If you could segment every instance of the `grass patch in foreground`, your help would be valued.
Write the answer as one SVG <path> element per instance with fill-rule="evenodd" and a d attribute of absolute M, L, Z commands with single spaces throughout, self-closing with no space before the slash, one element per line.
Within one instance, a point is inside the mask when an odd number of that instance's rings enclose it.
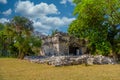
<path fill-rule="evenodd" d="M 55 67 L 46 65 L 31 63 L 27 61 L 21 60 L 10 58 L 0 58 L 0 80 L 120 80 L 120 65 L 99 65 L 87 66 L 87 67 L 83 65 L 68 66 L 62 67 Z"/>

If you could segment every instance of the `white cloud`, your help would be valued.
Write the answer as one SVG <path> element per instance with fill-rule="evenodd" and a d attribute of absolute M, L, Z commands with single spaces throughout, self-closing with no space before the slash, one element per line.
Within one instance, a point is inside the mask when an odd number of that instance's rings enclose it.
<path fill-rule="evenodd" d="M 67 2 L 67 0 L 63 0 L 59 3 L 64 4 L 68 3 Z"/>
<path fill-rule="evenodd" d="M 10 22 L 9 21 L 9 20 L 5 18 L 0 18 L 0 23 Z"/>
<path fill-rule="evenodd" d="M 55 17 L 48 17 L 46 16 L 41 18 L 41 22 L 44 24 L 50 25 L 55 27 L 56 26 L 66 26 L 72 22 L 70 21 L 72 21 L 76 18 L 72 18 L 62 17 L 63 18 Z"/>
<path fill-rule="evenodd" d="M 34 24 L 33 25 L 35 29 L 35 31 L 38 31 L 45 34 L 49 34 L 49 31 L 52 30 L 52 27 L 48 25 L 43 24 L 39 21 L 34 21 Z"/>
<path fill-rule="evenodd" d="M 63 17 L 59 18 L 61 17 L 53 17 L 52 15 L 52 17 L 48 14 L 54 15 L 57 14 L 57 16 L 58 16 L 60 12 L 58 11 L 57 7 L 53 4 L 42 3 L 38 4 L 35 5 L 33 2 L 27 1 L 19 1 L 16 5 L 15 11 L 23 16 L 28 17 L 33 21 L 33 25 L 36 31 L 40 31 L 39 32 L 48 34 L 52 31 L 50 30 L 56 29 L 60 29 L 62 27 L 66 27 L 76 18 L 71 18 Z M 49 18 L 48 16 L 49 15 Z"/>
<path fill-rule="evenodd" d="M 7 2 L 7 0 L 0 0 L 0 3 L 6 4 Z"/>
<path fill-rule="evenodd" d="M 11 11 L 13 10 L 9 9 L 3 12 L 2 13 L 2 14 L 7 15 L 9 15 L 13 12 Z"/>
<path fill-rule="evenodd" d="M 32 17 L 39 17 L 50 14 L 58 14 L 59 13 L 55 5 L 54 4 L 50 4 L 48 5 L 47 3 L 43 3 L 43 2 L 39 4 L 36 4 L 36 6 L 33 2 L 27 1 L 20 1 L 16 4 L 16 9 L 14 10 L 18 13 L 20 13 L 25 16 Z"/>
<path fill-rule="evenodd" d="M 75 21 L 75 18 L 69 18 L 65 17 L 61 18 L 57 17 L 49 17 L 45 16 L 41 18 L 38 20 L 34 20 L 33 23 L 34 21 L 34 26 L 37 30 L 38 28 L 40 32 L 44 33 L 48 33 L 54 29 L 59 29 L 63 27 L 67 27 L 74 19 Z"/>
<path fill-rule="evenodd" d="M 73 2 L 73 0 L 61 0 L 60 3 L 61 4 L 66 4 L 68 2 L 72 4 L 73 5 L 74 5 Z"/>

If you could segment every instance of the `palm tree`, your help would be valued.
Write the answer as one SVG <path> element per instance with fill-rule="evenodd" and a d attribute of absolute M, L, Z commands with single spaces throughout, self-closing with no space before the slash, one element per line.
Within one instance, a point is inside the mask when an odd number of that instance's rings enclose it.
<path fill-rule="evenodd" d="M 11 23 L 14 27 L 14 31 L 16 32 L 15 41 L 15 45 L 18 49 L 19 51 L 18 58 L 21 58 L 22 59 L 28 50 L 29 48 L 29 39 L 28 39 L 30 36 L 33 30 L 32 20 L 31 22 L 28 18 L 17 16 L 16 16 L 12 19 Z"/>
<path fill-rule="evenodd" d="M 25 34 L 28 34 L 26 35 L 31 34 L 29 33 L 33 31 L 33 25 L 32 24 L 34 23 L 27 18 L 19 16 L 15 16 L 12 20 L 11 22 L 15 28 L 16 31 L 20 36 L 24 30 Z"/>

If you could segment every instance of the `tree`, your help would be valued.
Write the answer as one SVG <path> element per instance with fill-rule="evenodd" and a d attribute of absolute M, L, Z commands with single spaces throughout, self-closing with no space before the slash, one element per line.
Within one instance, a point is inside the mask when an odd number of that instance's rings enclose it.
<path fill-rule="evenodd" d="M 39 52 L 35 51 L 35 49 L 37 50 L 41 50 L 39 49 L 41 45 L 41 39 L 34 35 L 33 34 L 33 30 L 32 21 L 31 21 L 27 18 L 19 16 L 15 16 L 10 23 L 0 24 L 0 56 L 17 57 L 20 59 L 23 59 L 25 55 L 32 55 L 33 53 L 37 53 Z"/>
<path fill-rule="evenodd" d="M 4 51 L 4 40 L 5 36 L 3 34 L 4 25 L 2 24 L 0 24 L 0 56 L 4 55 L 2 54 Z"/>
<path fill-rule="evenodd" d="M 6 37 L 7 45 L 7 51 L 10 57 L 17 57 L 18 55 L 17 51 L 18 53 L 18 51 L 17 47 L 14 46 L 14 42 L 15 44 L 17 34 L 15 30 L 14 31 L 14 26 L 10 23 L 6 23 L 5 26 L 5 28 L 3 32 L 4 32 L 4 36 L 5 34 L 7 38 Z"/>
<path fill-rule="evenodd" d="M 12 19 L 12 21 L 11 22 L 15 30 L 14 30 L 16 33 L 14 46 L 17 47 L 18 51 L 19 50 L 18 58 L 23 59 L 26 54 L 30 54 L 28 53 L 31 48 L 30 43 L 31 45 L 30 38 L 31 40 L 31 36 L 33 29 L 32 21 L 31 21 L 28 19 L 24 17 L 16 16 Z"/>
<path fill-rule="evenodd" d="M 40 37 L 36 36 L 31 36 L 30 42 L 30 46 L 31 46 L 33 52 L 38 53 L 40 53 L 40 47 L 42 44 L 42 39 L 41 41 Z M 39 54 L 34 54 L 37 55 Z"/>
<path fill-rule="evenodd" d="M 71 23 L 69 28 L 68 30 L 69 34 L 76 36 L 76 37 L 88 39 L 89 43 L 88 46 L 91 51 L 91 53 L 100 54 L 106 55 L 110 53 L 111 50 L 114 57 L 119 51 L 119 44 L 118 46 L 120 36 L 119 33 L 120 30 L 118 29 L 120 24 L 120 1 L 118 0 L 86 0 L 74 0 L 74 2 L 76 5 L 75 9 L 74 10 L 74 15 L 78 16 L 77 17 L 76 20 L 75 20 Z"/>

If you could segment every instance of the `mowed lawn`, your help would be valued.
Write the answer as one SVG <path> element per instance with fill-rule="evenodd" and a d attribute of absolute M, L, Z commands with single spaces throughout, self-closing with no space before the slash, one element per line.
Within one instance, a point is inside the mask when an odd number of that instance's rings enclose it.
<path fill-rule="evenodd" d="M 24 60 L 20 60 L 11 58 L 0 58 L 0 80 L 120 80 L 120 65 L 95 65 L 91 66 L 79 65 L 72 66 L 58 67 L 51 66 L 40 64 L 32 63 Z"/>

